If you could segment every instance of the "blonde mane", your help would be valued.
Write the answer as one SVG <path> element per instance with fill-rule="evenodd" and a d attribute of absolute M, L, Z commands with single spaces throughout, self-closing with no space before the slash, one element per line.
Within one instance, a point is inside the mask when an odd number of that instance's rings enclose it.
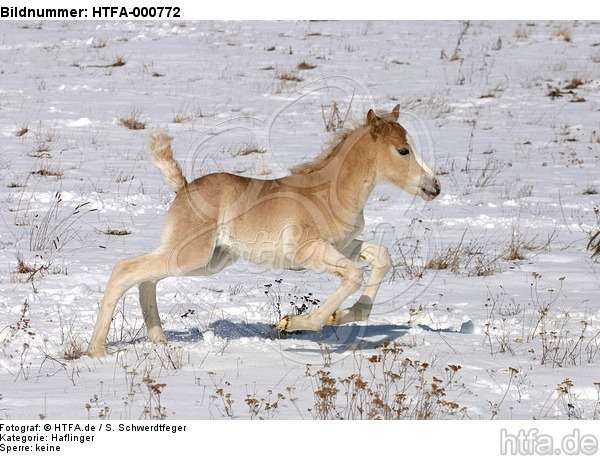
<path fill-rule="evenodd" d="M 297 165 L 290 169 L 291 174 L 296 175 L 303 175 L 312 173 L 321 170 L 337 156 L 341 149 L 342 144 L 346 141 L 351 134 L 367 125 L 367 120 L 361 121 L 353 121 L 351 127 L 345 127 L 337 131 L 327 143 L 321 154 L 311 161 Z M 396 121 L 391 114 L 384 111 L 375 112 L 381 121 L 395 123 Z"/>
<path fill-rule="evenodd" d="M 297 165 L 290 169 L 291 174 L 298 175 L 309 174 L 323 169 L 331 160 L 337 156 L 341 149 L 342 145 L 349 136 L 357 130 L 365 126 L 366 122 L 355 121 L 351 127 L 345 127 L 337 131 L 328 142 L 319 156 L 308 162 Z"/>

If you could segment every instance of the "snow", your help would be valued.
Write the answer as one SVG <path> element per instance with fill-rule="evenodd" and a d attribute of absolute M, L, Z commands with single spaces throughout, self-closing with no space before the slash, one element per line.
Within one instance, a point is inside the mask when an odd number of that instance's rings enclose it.
<path fill-rule="evenodd" d="M 348 406 L 348 379 L 358 373 L 374 389 L 386 379 L 386 367 L 401 375 L 401 360 L 427 364 L 420 384 L 416 370 L 404 373 L 413 407 L 436 378 L 443 380 L 445 399 L 459 406 L 432 416 L 447 419 L 590 419 L 599 417 L 600 312 L 598 302 L 600 269 L 586 250 L 589 233 L 598 227 L 600 138 L 600 28 L 593 22 L 363 22 L 3 22 L 0 31 L 0 181 L 2 185 L 0 244 L 0 418 L 19 419 L 284 419 L 315 418 L 323 373 L 327 371 L 339 390 L 330 417 L 358 418 L 358 411 Z M 390 110 L 396 103 L 402 104 L 401 122 L 413 133 L 426 162 L 439 175 L 443 193 L 433 202 L 420 201 L 385 183 L 377 187 L 366 208 L 363 238 L 387 245 L 394 261 L 368 323 L 282 336 L 272 327 L 279 319 L 274 303 L 280 299 L 282 314 L 290 313 L 289 301 L 323 300 L 335 289 L 336 279 L 314 273 L 273 270 L 241 262 L 211 278 L 166 278 L 158 287 L 159 310 L 170 344 L 162 347 L 147 342 L 136 290 L 130 290 L 118 305 L 109 336 L 109 357 L 100 360 L 77 355 L 88 343 L 106 282 L 117 259 L 145 253 L 158 245 L 162 220 L 173 196 L 144 150 L 150 129 L 162 125 L 174 136 L 174 148 L 188 178 L 219 170 L 268 179 L 284 175 L 289 167 L 316 156 L 331 135 L 325 129 L 335 101 L 341 115 L 361 119 L 371 107 Z M 402 350 L 396 363 L 377 361 L 388 341 Z M 125 129 L 119 119 L 137 114 L 146 129 Z M 297 70 L 301 61 L 316 66 L 311 70 Z M 241 154 L 252 145 L 264 153 Z M 283 75 L 298 76 L 302 81 L 284 80 Z M 18 272 L 19 259 L 30 270 Z M 108 234 L 109 230 L 123 230 L 122 236 Z"/>

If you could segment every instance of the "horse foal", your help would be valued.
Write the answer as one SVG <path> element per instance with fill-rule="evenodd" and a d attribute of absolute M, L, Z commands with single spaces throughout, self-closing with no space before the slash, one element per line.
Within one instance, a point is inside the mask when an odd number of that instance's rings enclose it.
<path fill-rule="evenodd" d="M 95 327 L 87 352 L 91 356 L 106 356 L 106 340 L 116 304 L 126 291 L 135 285 L 139 286 L 139 297 L 149 341 L 165 343 L 167 339 L 163 331 L 156 303 L 156 284 L 168 276 L 207 276 L 217 273 L 240 258 L 271 267 L 299 270 L 306 269 L 333 274 L 340 279 L 339 287 L 321 306 L 307 315 L 286 315 L 276 326 L 283 331 L 305 330 L 318 331 L 325 325 L 338 325 L 367 320 L 382 280 L 391 267 L 391 260 L 387 249 L 381 245 L 356 239 L 364 227 L 363 209 L 377 182 L 385 180 L 427 200 L 432 200 L 440 194 L 440 183 L 421 158 L 409 134 L 398 122 L 400 111 L 399 104 L 389 113 L 378 115 L 370 109 L 363 123 L 338 133 L 328 148 L 314 161 L 294 167 L 289 176 L 272 180 L 260 180 L 224 173 L 208 174 L 188 183 L 171 150 L 172 138 L 158 129 L 150 137 L 150 153 L 168 185 L 177 194 L 165 217 L 160 247 L 147 254 L 119 261 L 114 267 L 101 302 Z M 372 264 L 372 271 L 357 302 L 349 308 L 340 309 L 340 305 L 361 287 L 363 273 L 357 262 L 362 260 Z"/>

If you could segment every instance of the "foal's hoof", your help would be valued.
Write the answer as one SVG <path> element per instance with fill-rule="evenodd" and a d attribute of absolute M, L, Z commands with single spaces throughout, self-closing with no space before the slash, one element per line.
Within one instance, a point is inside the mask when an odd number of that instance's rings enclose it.
<path fill-rule="evenodd" d="M 97 358 L 106 357 L 107 355 L 106 347 L 102 346 L 94 346 L 96 347 L 89 346 L 86 352 L 86 355 L 93 358 Z"/>
<path fill-rule="evenodd" d="M 337 326 L 341 324 L 340 321 L 339 315 L 339 311 L 337 309 L 328 319 L 326 322 L 326 325 L 331 326 Z"/>
<path fill-rule="evenodd" d="M 288 328 L 290 324 L 292 316 L 288 316 L 290 315 L 283 317 L 277 325 L 277 329 L 281 331 L 286 331 Z"/>
<path fill-rule="evenodd" d="M 305 316 L 289 315 L 283 317 L 277 325 L 277 329 L 281 331 L 285 331 L 289 332 L 302 330 L 313 331 L 318 331 L 322 330 L 322 325 L 318 325 L 314 323 Z"/>
<path fill-rule="evenodd" d="M 157 344 L 161 344 L 165 345 L 168 344 L 168 340 L 165 334 L 161 331 L 156 333 L 149 332 L 147 336 L 147 339 L 151 342 Z"/>

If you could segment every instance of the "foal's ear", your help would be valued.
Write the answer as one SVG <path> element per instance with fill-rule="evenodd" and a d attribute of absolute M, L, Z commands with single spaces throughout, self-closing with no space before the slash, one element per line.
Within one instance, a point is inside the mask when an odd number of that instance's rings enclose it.
<path fill-rule="evenodd" d="M 370 125 L 375 125 L 380 120 L 378 116 L 376 115 L 372 109 L 370 109 L 367 114 L 367 124 Z"/>
<path fill-rule="evenodd" d="M 393 108 L 392 113 L 393 118 L 397 121 L 399 117 L 400 111 L 400 104 L 398 104 Z"/>

